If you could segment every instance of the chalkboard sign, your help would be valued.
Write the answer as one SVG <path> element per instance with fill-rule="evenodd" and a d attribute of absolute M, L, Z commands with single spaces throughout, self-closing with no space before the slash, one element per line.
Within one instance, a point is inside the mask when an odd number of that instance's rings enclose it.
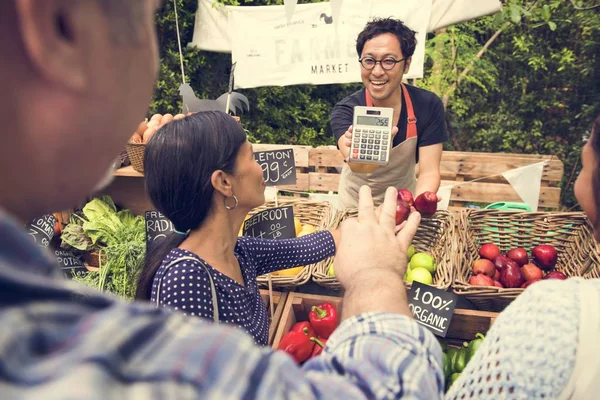
<path fill-rule="evenodd" d="M 175 229 L 171 221 L 158 211 L 145 211 L 146 231 L 146 250 L 148 251 L 151 247 L 151 246 L 173 234 Z"/>
<path fill-rule="evenodd" d="M 451 321 L 458 297 L 453 293 L 437 289 L 437 288 L 414 281 L 408 295 L 409 307 L 416 321 L 422 325 L 428 328 L 436 335 L 441 337 L 445 337 Z"/>
<path fill-rule="evenodd" d="M 293 206 L 282 207 L 272 208 L 259 212 L 248 219 L 244 222 L 243 235 L 247 236 L 263 238 L 278 239 L 295 238 L 295 232 Z"/>
<path fill-rule="evenodd" d="M 34 243 L 44 248 L 48 248 L 49 245 L 54 235 L 54 228 L 57 221 L 53 214 L 49 214 L 35 219 L 26 225 L 26 229 L 29 235 L 33 239 Z"/>
<path fill-rule="evenodd" d="M 77 257 L 72 251 L 63 249 L 54 249 L 54 253 L 56 257 L 59 267 L 67 277 L 71 277 L 74 275 L 83 276 L 87 273 L 87 269 L 84 264 L 81 258 Z"/>
<path fill-rule="evenodd" d="M 256 152 L 254 153 L 254 157 L 261 167 L 263 171 L 263 177 L 267 186 L 292 185 L 296 185 L 296 171 L 295 166 L 294 151 L 291 149 L 284 149 Z"/>

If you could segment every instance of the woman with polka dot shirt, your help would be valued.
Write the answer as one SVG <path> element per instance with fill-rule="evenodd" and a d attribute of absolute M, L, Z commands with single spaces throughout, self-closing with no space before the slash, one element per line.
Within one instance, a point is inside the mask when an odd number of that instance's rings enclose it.
<path fill-rule="evenodd" d="M 238 238 L 238 233 L 247 213 L 265 202 L 264 191 L 265 185 L 261 168 L 254 159 L 252 147 L 240 125 L 224 112 L 211 111 L 197 113 L 164 126 L 155 134 L 146 147 L 144 165 L 147 192 L 154 206 L 173 223 L 178 234 L 170 235 L 150 250 L 139 278 L 136 297 L 152 301 L 192 316 L 214 319 L 218 311 L 218 321 L 238 325 L 252 335 L 257 343 L 267 345 L 268 314 L 260 295 L 256 279 L 257 276 L 283 269 L 315 263 L 335 254 L 338 231 L 321 231 L 298 238 L 277 240 L 242 237 Z"/>

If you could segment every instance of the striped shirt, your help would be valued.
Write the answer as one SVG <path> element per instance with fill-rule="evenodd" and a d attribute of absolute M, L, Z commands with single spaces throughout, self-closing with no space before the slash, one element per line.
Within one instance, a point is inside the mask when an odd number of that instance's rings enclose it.
<path fill-rule="evenodd" d="M 198 318 L 187 317 L 149 304 L 128 303 L 83 287 L 75 282 L 59 279 L 59 270 L 7 216 L 0 216 L 0 327 L 0 398 L 69 399 L 109 399 L 113 398 L 168 399 L 201 398 L 206 399 L 434 399 L 442 397 L 444 386 L 440 346 L 432 334 L 406 316 L 384 313 L 368 313 L 346 319 L 330 338 L 322 356 L 310 360 L 300 367 L 285 353 L 255 346 L 251 337 L 238 328 L 210 323 Z"/>

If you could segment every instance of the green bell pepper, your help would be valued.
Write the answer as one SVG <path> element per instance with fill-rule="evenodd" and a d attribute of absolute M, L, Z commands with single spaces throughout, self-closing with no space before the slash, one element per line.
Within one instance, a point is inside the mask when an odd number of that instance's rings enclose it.
<path fill-rule="evenodd" d="M 459 349 L 452 347 L 448 347 L 447 353 L 447 358 L 449 369 L 451 372 L 455 372 L 453 370 L 453 366 L 457 355 L 459 351 Z"/>
<path fill-rule="evenodd" d="M 468 363 L 470 359 L 474 356 L 480 346 L 483 342 L 484 338 L 485 338 L 483 334 L 479 333 L 476 334 L 476 339 L 473 340 L 469 343 L 468 348 L 468 352 L 467 363 Z"/>
<path fill-rule="evenodd" d="M 455 373 L 459 373 L 463 371 L 467 363 L 468 349 L 468 343 L 464 342 L 462 347 L 458 352 L 454 359 L 453 363 L 452 368 Z"/>

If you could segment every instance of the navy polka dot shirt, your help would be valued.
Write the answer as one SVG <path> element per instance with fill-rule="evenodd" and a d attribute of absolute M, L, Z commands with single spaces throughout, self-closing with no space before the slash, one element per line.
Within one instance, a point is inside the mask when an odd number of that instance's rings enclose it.
<path fill-rule="evenodd" d="M 335 254 L 335 244 L 330 231 L 320 231 L 299 238 L 278 240 L 240 237 L 237 242 L 235 253 L 241 268 L 245 286 L 214 269 L 194 253 L 178 248 L 173 249 L 167 256 L 154 277 L 151 301 L 156 302 L 156 292 L 159 281 L 162 277 L 160 305 L 170 307 L 187 315 L 213 319 L 213 306 L 207 270 L 199 263 L 206 265 L 212 276 L 217 294 L 219 315 L 220 322 L 231 323 L 242 328 L 254 337 L 257 344 L 268 345 L 268 314 L 259 292 L 256 277 L 268 273 L 287 268 L 312 264 Z M 197 261 L 183 260 L 165 271 L 167 265 L 179 257 L 193 257 Z"/>

